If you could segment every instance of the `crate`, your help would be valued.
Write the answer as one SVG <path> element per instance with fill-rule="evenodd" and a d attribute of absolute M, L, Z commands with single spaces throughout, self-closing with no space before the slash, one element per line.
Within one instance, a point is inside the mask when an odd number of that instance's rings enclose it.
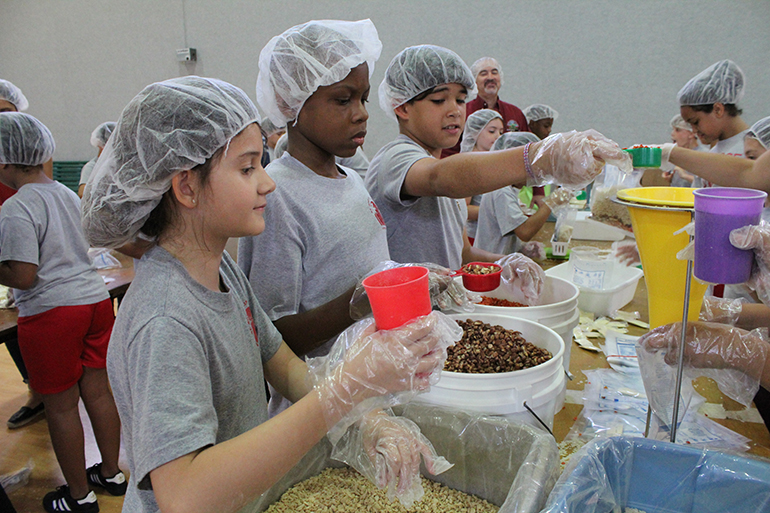
<path fill-rule="evenodd" d="M 72 190 L 77 193 L 79 187 L 81 172 L 83 167 L 88 161 L 53 161 L 53 179 L 60 182 Z"/>
<path fill-rule="evenodd" d="M 552 255 L 557 256 L 566 256 L 568 252 L 569 240 L 564 242 L 557 242 L 554 235 L 551 240 Z"/>

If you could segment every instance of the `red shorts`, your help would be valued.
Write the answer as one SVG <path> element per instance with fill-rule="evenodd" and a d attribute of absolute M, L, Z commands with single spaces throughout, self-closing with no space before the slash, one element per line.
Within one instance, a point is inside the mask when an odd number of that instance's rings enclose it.
<path fill-rule="evenodd" d="M 106 355 L 114 321 L 114 314 L 112 300 L 108 299 L 95 304 L 57 307 L 40 314 L 18 318 L 18 341 L 29 376 L 29 382 L 32 389 L 42 394 L 54 394 L 62 392 L 74 386 L 81 378 L 84 366 L 92 368 L 102 369 L 106 367 Z"/>

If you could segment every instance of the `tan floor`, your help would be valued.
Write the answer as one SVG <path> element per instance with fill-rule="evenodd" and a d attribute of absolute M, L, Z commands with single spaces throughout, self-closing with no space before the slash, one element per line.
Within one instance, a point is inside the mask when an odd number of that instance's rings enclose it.
<path fill-rule="evenodd" d="M 45 494 L 64 483 L 59 467 L 52 449 L 46 421 L 42 419 L 24 427 L 13 430 L 6 429 L 5 422 L 27 399 L 27 390 L 5 346 L 0 348 L 0 437 L 0 475 L 12 473 L 29 464 L 30 460 L 34 466 L 28 484 L 8 494 L 16 510 L 21 513 L 43 512 L 42 499 Z M 86 439 L 86 458 L 88 467 L 101 460 L 86 413 L 81 402 L 81 417 L 83 421 Z M 99 503 L 101 512 L 116 513 L 122 510 L 123 497 L 113 497 L 102 490 L 95 490 Z M 120 467 L 127 470 L 125 455 L 121 453 Z"/>

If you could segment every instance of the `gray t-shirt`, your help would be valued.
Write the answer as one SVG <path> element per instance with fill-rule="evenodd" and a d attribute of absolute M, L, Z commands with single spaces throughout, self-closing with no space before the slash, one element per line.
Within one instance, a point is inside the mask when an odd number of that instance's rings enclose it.
<path fill-rule="evenodd" d="M 478 220 L 474 221 L 468 219 L 466 224 L 466 228 L 467 234 L 469 238 L 475 238 L 477 231 L 478 224 Z M 470 205 L 480 207 L 483 194 L 481 195 L 475 195 L 471 197 Z"/>
<path fill-rule="evenodd" d="M 528 218 L 523 212 L 519 204 L 519 189 L 509 186 L 484 194 L 481 202 L 477 232 L 473 246 L 490 252 L 506 255 L 520 250 L 523 244 L 513 231 L 523 224 Z"/>
<path fill-rule="evenodd" d="M 354 170 L 363 179 L 364 179 L 370 163 L 368 158 L 360 146 L 352 157 L 336 157 L 336 160 L 339 165 Z"/>
<path fill-rule="evenodd" d="M 426 158 L 435 158 L 406 135 L 400 135 L 382 148 L 372 160 L 365 182 L 370 194 L 381 211 L 387 227 L 388 243 L 391 259 L 398 262 L 407 263 L 432 262 L 453 269 L 458 269 L 462 266 L 463 231 L 467 218 L 467 206 L 464 198 L 455 199 L 446 197 L 402 197 L 401 191 L 408 171 L 416 161 Z"/>
<path fill-rule="evenodd" d="M 247 276 L 262 306 L 271 320 L 307 311 L 327 303 L 355 285 L 364 276 L 381 262 L 389 259 L 385 225 L 379 212 L 358 175 L 352 170 L 341 168 L 347 177 L 335 179 L 320 176 L 287 153 L 269 165 L 267 171 L 276 183 L 276 191 L 268 196 L 265 214 L 265 231 L 258 236 L 239 239 L 238 264 Z M 269 412 L 272 417 L 291 404 L 271 388 Z M 334 341 L 330 341 L 310 352 L 308 356 L 326 355 Z"/>
<path fill-rule="evenodd" d="M 76 194 L 59 182 L 45 184 L 33 183 L 22 186 L 17 193 L 4 203 L 0 212 L 0 261 L 16 261 L 38 265 L 34 286 L 26 290 L 12 289 L 20 317 L 38 314 L 59 306 L 89 305 L 110 298 L 105 284 L 88 255 L 88 246 L 82 230 L 80 215 L 80 200 Z"/>
<path fill-rule="evenodd" d="M 220 267 L 220 280 L 229 292 L 223 293 L 209 290 L 191 277 L 179 261 L 161 247 L 153 247 L 137 262 L 135 278 L 122 303 L 114 327 L 107 355 L 107 369 L 122 424 L 122 440 L 131 473 L 123 510 L 134 512 L 159 511 L 148 476 L 151 471 L 173 460 L 202 448 L 233 438 L 268 420 L 262 365 L 271 359 L 281 345 L 281 337 L 262 310 L 245 278 L 229 255 L 225 252 Z"/>
<path fill-rule="evenodd" d="M 82 185 L 87 183 L 89 177 L 92 172 L 98 157 L 94 157 L 85 164 L 81 170 L 81 174 L 79 184 Z"/>

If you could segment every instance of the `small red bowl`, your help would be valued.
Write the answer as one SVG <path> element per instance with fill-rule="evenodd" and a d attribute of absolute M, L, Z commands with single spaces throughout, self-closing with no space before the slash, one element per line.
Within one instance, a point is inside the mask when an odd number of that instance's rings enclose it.
<path fill-rule="evenodd" d="M 500 284 L 502 267 L 497 264 L 486 262 L 471 262 L 462 267 L 458 272 L 462 277 L 463 284 L 466 289 L 475 292 L 488 292 L 497 288 Z M 496 271 L 485 274 L 475 274 L 466 272 L 466 267 L 475 265 L 497 268 Z"/>

